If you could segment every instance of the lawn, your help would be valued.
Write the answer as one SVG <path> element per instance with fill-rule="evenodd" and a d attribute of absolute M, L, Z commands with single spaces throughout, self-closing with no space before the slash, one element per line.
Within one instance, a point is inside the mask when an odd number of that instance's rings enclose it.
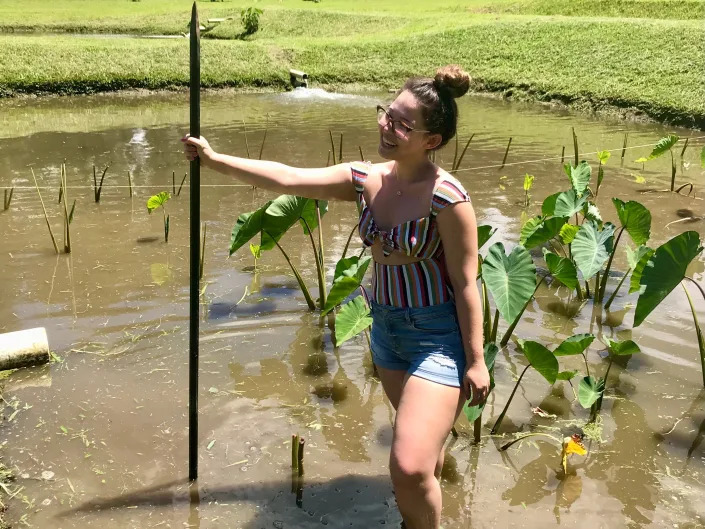
<path fill-rule="evenodd" d="M 323 0 L 318 3 L 296 0 L 262 0 L 253 4 L 263 9 L 259 32 L 244 38 L 238 12 L 253 3 L 236 0 L 224 2 L 198 2 L 203 31 L 203 76 L 206 87 L 232 86 L 246 88 L 285 88 L 290 67 L 308 71 L 314 84 L 340 89 L 397 87 L 409 74 L 430 74 L 439 65 L 457 61 L 473 75 L 475 89 L 592 107 L 625 107 L 659 120 L 703 128 L 705 121 L 703 26 L 705 0 L 537 0 L 405 1 L 403 11 L 396 0 Z M 160 89 L 187 85 L 187 40 L 125 38 L 118 35 L 180 35 L 186 32 L 191 3 L 180 0 L 113 1 L 57 0 L 51 3 L 39 0 L 0 0 L 4 20 L 0 24 L 0 95 L 9 96 L 25 93 L 82 93 L 129 88 Z M 207 19 L 233 17 L 221 23 L 209 23 Z M 75 34 L 116 34 L 100 36 Z"/>

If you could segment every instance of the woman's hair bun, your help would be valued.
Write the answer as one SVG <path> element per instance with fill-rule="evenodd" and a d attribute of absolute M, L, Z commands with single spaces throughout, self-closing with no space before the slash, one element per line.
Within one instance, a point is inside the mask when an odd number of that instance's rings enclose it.
<path fill-rule="evenodd" d="M 450 95 L 454 98 L 460 97 L 466 94 L 469 90 L 471 78 L 468 73 L 463 70 L 460 66 L 452 64 L 444 66 L 438 69 L 434 79 L 434 85 L 439 90 L 447 90 Z"/>

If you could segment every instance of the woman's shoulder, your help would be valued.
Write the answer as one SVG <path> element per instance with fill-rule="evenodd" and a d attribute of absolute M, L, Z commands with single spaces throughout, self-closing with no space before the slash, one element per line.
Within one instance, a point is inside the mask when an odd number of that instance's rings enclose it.
<path fill-rule="evenodd" d="M 453 204 L 461 202 L 471 202 L 469 194 L 461 182 L 452 175 L 442 170 L 439 181 L 434 191 L 432 202 L 432 212 L 435 216 L 443 209 Z"/>
<path fill-rule="evenodd" d="M 358 193 L 362 193 L 365 183 L 370 175 L 374 175 L 375 176 L 389 171 L 387 166 L 389 162 L 377 163 L 373 163 L 369 161 L 354 161 L 349 163 L 351 171 L 353 183 Z"/>

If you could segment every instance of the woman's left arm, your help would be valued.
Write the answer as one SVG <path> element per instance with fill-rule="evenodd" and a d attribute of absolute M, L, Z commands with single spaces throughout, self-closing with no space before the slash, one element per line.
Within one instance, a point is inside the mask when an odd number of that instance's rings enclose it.
<path fill-rule="evenodd" d="M 471 405 L 478 404 L 485 400 L 489 392 L 490 378 L 484 359 L 483 344 L 482 311 L 480 295 L 477 286 L 478 251 L 477 242 L 477 226 L 473 205 L 469 202 L 461 202 L 444 208 L 436 217 L 443 245 L 447 269 L 455 297 L 456 307 L 467 363 L 463 384 L 467 399 L 471 397 Z"/>

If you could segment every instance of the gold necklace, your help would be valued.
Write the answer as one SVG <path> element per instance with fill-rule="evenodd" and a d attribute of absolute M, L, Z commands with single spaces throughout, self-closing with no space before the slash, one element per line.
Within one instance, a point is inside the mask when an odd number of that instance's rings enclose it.
<path fill-rule="evenodd" d="M 395 162 L 393 169 L 393 171 L 396 183 L 397 190 L 396 193 L 397 196 L 402 196 L 402 191 L 399 187 L 398 172 L 397 168 L 397 164 Z"/>

